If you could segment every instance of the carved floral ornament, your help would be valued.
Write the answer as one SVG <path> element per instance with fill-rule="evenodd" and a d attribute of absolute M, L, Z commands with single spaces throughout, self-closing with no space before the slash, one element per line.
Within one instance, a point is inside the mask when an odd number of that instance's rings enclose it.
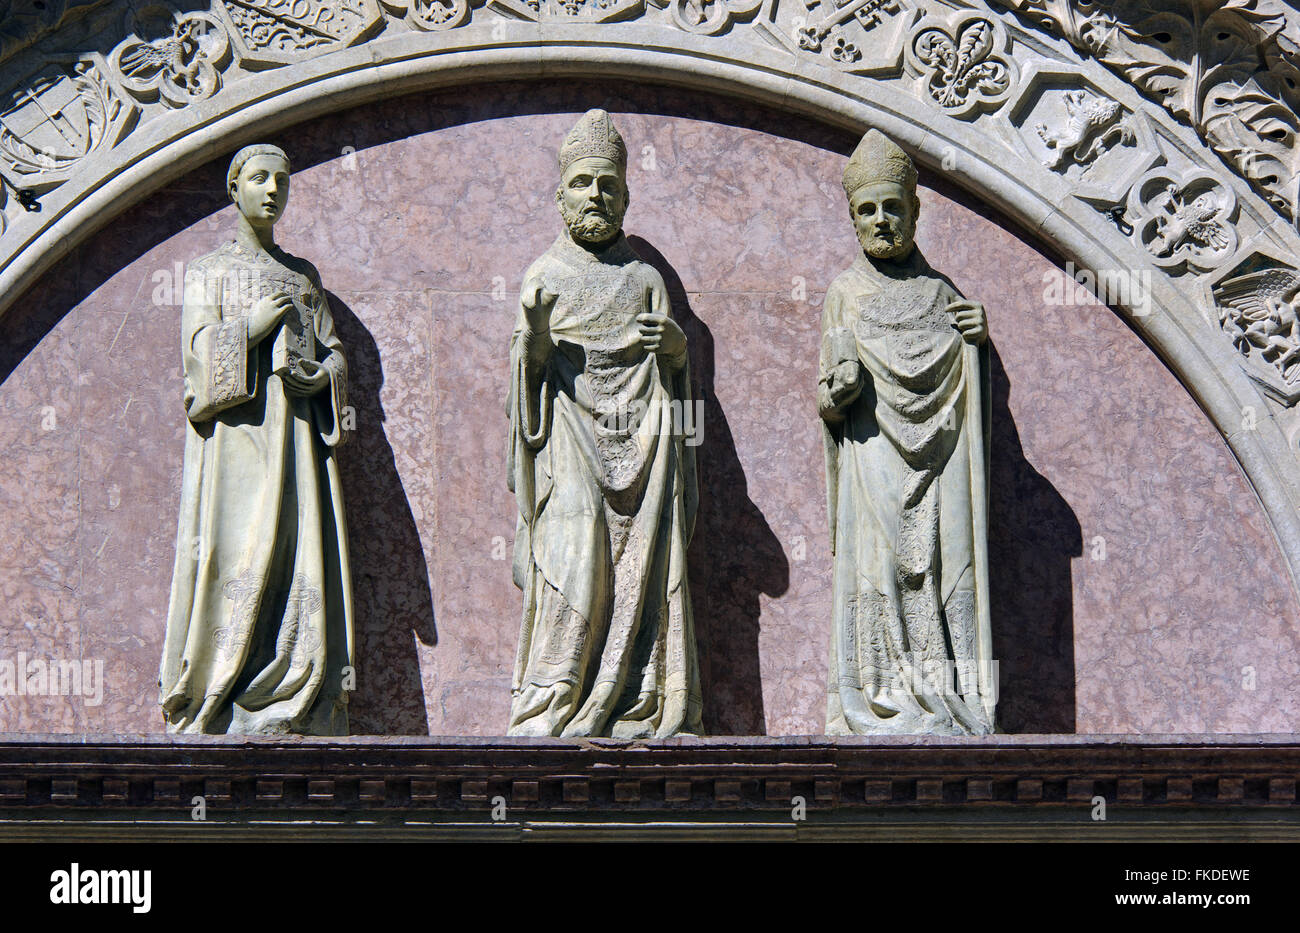
<path fill-rule="evenodd" d="M 980 13 L 966 13 L 949 24 L 925 21 L 912 33 L 906 48 L 907 61 L 910 69 L 923 77 L 925 93 L 940 107 L 951 116 L 964 117 L 982 110 L 993 110 L 1005 102 L 1015 83 L 1016 71 L 1006 54 L 1010 47 L 1010 41 L 1000 23 Z"/>
<path fill-rule="evenodd" d="M 946 115 L 966 119 L 998 110 L 1016 89 L 1019 57 L 1040 61 L 1015 45 L 1009 27 L 1017 17 L 988 8 L 954 9 L 944 0 L 210 0 L 207 10 L 155 1 L 131 5 L 124 37 L 112 51 L 108 67 L 116 86 L 142 103 L 177 109 L 210 97 L 245 74 L 287 65 L 405 30 L 442 34 L 479 20 L 557 21 L 591 24 L 651 20 L 702 36 L 733 34 L 744 23 L 761 40 L 838 71 L 888 80 L 908 75 L 912 92 Z M 1012 10 L 1029 27 L 1049 29 L 1120 74 L 1191 127 L 1280 212 L 1292 217 L 1300 170 L 1295 144 L 1300 100 L 1300 30 L 1288 25 L 1280 0 L 1202 0 L 1094 2 L 1083 0 L 997 0 L 996 7 Z M 13 10 L 14 0 L 0 0 L 0 72 L 7 56 L 123 4 L 120 0 L 48 0 L 41 15 Z M 1048 166 L 1059 172 L 1065 164 L 1084 164 L 1122 137 L 1123 129 L 1106 126 L 1094 138 L 1073 143 L 1067 127 L 1046 130 L 1066 134 L 1050 141 L 1060 159 Z M 1092 106 L 1122 113 L 1116 104 L 1093 97 L 1079 97 L 1080 121 L 1104 119 Z M 15 86 L 15 98 L 33 90 Z"/>

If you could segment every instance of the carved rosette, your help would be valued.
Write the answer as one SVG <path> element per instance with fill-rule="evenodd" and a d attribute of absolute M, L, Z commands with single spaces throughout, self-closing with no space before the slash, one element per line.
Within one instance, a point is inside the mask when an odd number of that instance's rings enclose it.
<path fill-rule="evenodd" d="M 968 12 L 955 17 L 949 24 L 928 17 L 913 30 L 905 47 L 908 71 L 920 79 L 919 92 L 952 117 L 966 118 L 1001 107 L 1009 97 L 1016 82 L 1016 69 L 1009 56 L 1011 41 L 1001 23 L 980 12 Z"/>
<path fill-rule="evenodd" d="M 382 0 L 385 7 L 399 14 L 404 14 L 407 23 L 416 29 L 424 31 L 438 31 L 450 29 L 463 25 L 470 19 L 470 5 L 468 0 Z"/>
<path fill-rule="evenodd" d="M 377 0 L 214 0 L 227 24 L 242 65 L 247 68 L 270 68 L 313 57 L 356 44 L 367 37 L 384 22 L 384 17 Z"/>
<path fill-rule="evenodd" d="M 13 187 L 40 193 L 65 182 L 83 159 L 116 144 L 132 127 L 137 110 L 111 82 L 105 62 L 97 55 L 52 60 L 21 83 L 0 108 L 0 172 Z"/>
<path fill-rule="evenodd" d="M 855 74 L 890 78 L 901 73 L 904 38 L 907 29 L 922 16 L 915 0 L 765 0 L 758 28 L 796 54 L 815 58 L 824 65 Z"/>
<path fill-rule="evenodd" d="M 221 71 L 229 61 L 229 42 L 224 25 L 214 16 L 204 13 L 179 13 L 166 6 L 156 5 L 128 15 L 126 28 L 131 36 L 115 48 L 109 61 L 117 72 L 124 87 L 140 100 L 148 102 L 161 99 L 168 107 L 179 108 L 212 96 L 221 88 Z"/>
<path fill-rule="evenodd" d="M 1128 194 L 1127 216 L 1134 229 L 1132 236 L 1152 257 L 1154 263 L 1172 275 L 1188 269 L 1198 272 L 1206 272 L 1218 267 L 1236 252 L 1238 240 L 1235 224 L 1238 206 L 1235 194 L 1216 177 L 1201 171 L 1191 171 L 1181 176 L 1169 173 L 1167 169 L 1155 169 L 1143 176 Z"/>

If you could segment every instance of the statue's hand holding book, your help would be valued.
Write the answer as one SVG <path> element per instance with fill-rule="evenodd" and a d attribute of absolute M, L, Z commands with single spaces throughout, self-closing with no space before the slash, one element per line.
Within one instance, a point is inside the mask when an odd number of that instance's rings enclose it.
<path fill-rule="evenodd" d="M 291 388 L 314 391 L 320 387 L 319 373 L 320 367 L 316 359 L 316 348 L 314 334 L 314 311 L 295 295 L 290 299 L 290 308 L 283 316 L 281 325 L 276 335 L 272 353 L 272 371 L 281 377 Z"/>

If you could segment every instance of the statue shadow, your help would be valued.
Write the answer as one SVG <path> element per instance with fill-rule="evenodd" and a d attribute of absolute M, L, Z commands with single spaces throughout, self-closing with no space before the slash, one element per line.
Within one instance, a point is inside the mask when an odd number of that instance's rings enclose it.
<path fill-rule="evenodd" d="M 427 735 L 429 731 L 418 655 L 411 633 L 428 647 L 438 642 L 426 556 L 384 427 L 386 419 L 380 393 L 383 383 L 382 359 L 377 344 L 365 325 L 337 294 L 330 292 L 328 297 L 336 328 L 349 362 L 349 404 L 355 408 L 356 430 L 339 456 L 345 499 L 353 589 L 354 630 L 357 685 L 348 705 L 351 734 Z"/>
<path fill-rule="evenodd" d="M 687 336 L 694 399 L 703 401 L 702 436 L 696 455 L 699 478 L 699 507 L 688 559 L 692 603 L 699 645 L 704 727 L 709 735 L 766 735 L 766 722 L 759 660 L 760 596 L 778 597 L 789 589 L 789 564 L 781 543 L 747 492 L 747 481 L 726 416 L 714 390 L 715 364 L 714 340 L 706 324 L 693 312 L 683 282 L 663 255 L 643 239 L 632 235 L 627 239 L 642 259 L 657 270 L 665 281 L 675 318 Z"/>
<path fill-rule="evenodd" d="M 1055 487 L 1026 460 L 1009 404 L 1010 381 L 994 345 L 990 342 L 992 413 L 990 463 L 989 558 L 993 656 L 998 663 L 1000 693 L 997 709 L 999 731 L 1006 733 L 1075 733 L 1076 706 L 1073 606 L 1071 559 L 1082 555 L 1082 532 L 1077 516 Z"/>

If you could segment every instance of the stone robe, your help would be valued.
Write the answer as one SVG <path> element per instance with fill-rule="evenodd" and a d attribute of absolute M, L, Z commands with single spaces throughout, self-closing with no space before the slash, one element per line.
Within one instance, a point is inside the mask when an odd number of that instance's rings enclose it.
<path fill-rule="evenodd" d="M 182 315 L 184 400 L 188 417 L 175 565 L 160 678 L 161 699 L 170 732 L 347 735 L 344 668 L 352 664 L 351 592 L 343 501 L 335 450 L 347 437 L 342 430 L 347 367 L 315 268 L 276 249 L 274 260 L 233 242 L 194 262 L 187 271 Z M 290 395 L 277 372 L 286 343 L 305 349 L 330 373 L 329 386 L 311 397 Z M 296 301 L 283 322 L 257 344 L 249 345 L 246 317 L 253 303 L 266 292 L 287 294 Z"/>
<path fill-rule="evenodd" d="M 648 310 L 669 314 L 668 296 L 659 273 L 639 259 L 623 237 L 597 255 L 574 243 L 566 232 L 525 273 L 525 292 L 538 280 L 557 296 L 550 319 L 551 354 L 544 367 L 531 363 L 525 347 L 523 310 L 511 342 L 509 482 L 519 504 L 513 574 L 524 595 L 521 634 L 515 666 L 509 735 L 640 737 L 700 732 L 701 697 L 686 559 L 698 502 L 694 451 L 681 437 L 681 414 L 690 397 L 686 357 L 671 361 L 645 350 L 638 344 L 635 316 Z"/>
<path fill-rule="evenodd" d="M 827 734 L 985 734 L 993 731 L 996 683 L 991 666 L 987 556 L 987 351 L 964 341 L 945 308 L 961 296 L 915 251 L 889 274 L 862 255 L 829 286 L 824 308 L 818 403 L 824 425 L 833 568 L 833 619 L 827 723 Z M 829 395 L 840 362 L 858 363 L 861 393 L 837 406 Z"/>

